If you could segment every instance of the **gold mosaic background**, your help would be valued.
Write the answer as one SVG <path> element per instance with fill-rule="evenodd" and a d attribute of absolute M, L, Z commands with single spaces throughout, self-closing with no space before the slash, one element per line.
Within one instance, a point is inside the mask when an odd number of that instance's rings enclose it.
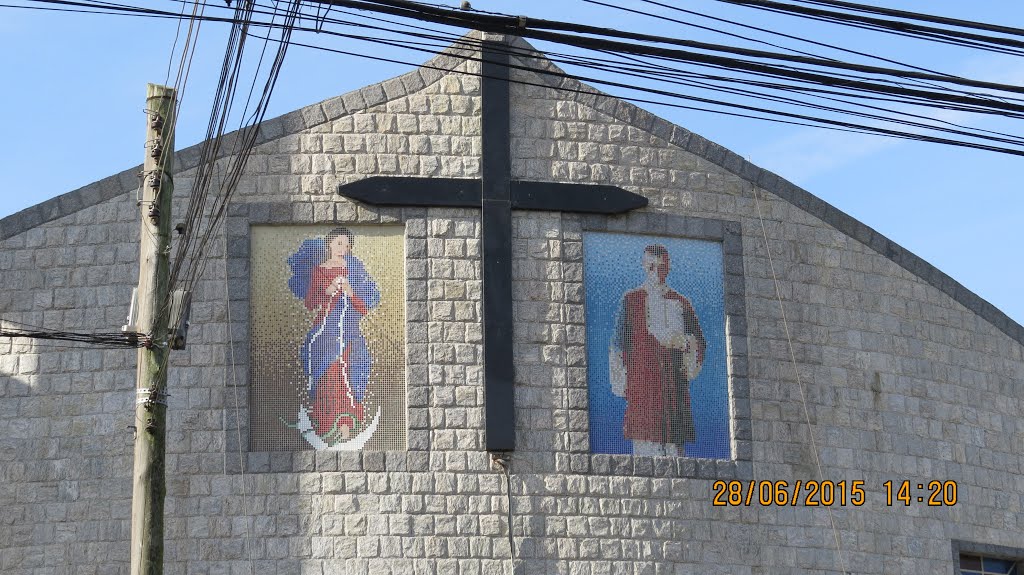
<path fill-rule="evenodd" d="M 294 427 L 302 400 L 307 392 L 307 380 L 300 358 L 300 348 L 315 316 L 289 289 L 288 281 L 292 273 L 287 259 L 297 251 L 304 240 L 326 236 L 337 224 L 291 226 L 254 226 L 251 230 L 251 336 L 250 451 L 302 450 L 315 448 Z M 361 260 L 380 290 L 380 303 L 361 319 L 360 326 L 372 359 L 368 389 L 363 403 L 368 415 L 380 408 L 380 420 L 375 432 L 362 448 L 366 450 L 406 450 L 405 301 L 405 269 L 404 228 L 400 226 L 345 226 L 355 234 L 354 255 Z"/>

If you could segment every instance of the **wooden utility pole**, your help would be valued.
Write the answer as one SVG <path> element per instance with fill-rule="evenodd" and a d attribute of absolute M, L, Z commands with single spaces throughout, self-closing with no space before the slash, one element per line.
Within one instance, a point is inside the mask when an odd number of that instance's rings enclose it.
<path fill-rule="evenodd" d="M 132 516 L 131 521 L 131 575 L 155 575 L 163 572 L 163 550 L 165 482 L 166 392 L 169 345 L 168 340 L 169 304 L 169 257 L 173 184 L 172 180 L 176 92 L 173 88 L 148 83 L 146 108 L 147 120 L 146 152 L 139 201 L 141 216 L 140 251 L 140 268 L 137 296 L 135 326 L 138 333 L 148 336 L 147 346 L 139 349 L 137 368 Z"/>

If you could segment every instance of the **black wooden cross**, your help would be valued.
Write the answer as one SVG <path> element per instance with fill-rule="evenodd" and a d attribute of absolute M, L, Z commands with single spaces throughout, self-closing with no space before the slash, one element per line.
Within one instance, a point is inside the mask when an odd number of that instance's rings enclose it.
<path fill-rule="evenodd" d="M 512 451 L 515 447 L 512 280 L 512 228 L 511 209 L 616 214 L 647 206 L 647 198 L 613 186 L 511 180 L 509 69 L 509 52 L 506 44 L 486 40 L 483 47 L 481 95 L 482 101 L 482 179 L 399 177 L 371 177 L 339 187 L 339 194 L 367 204 L 385 206 L 463 207 L 481 209 L 483 328 L 483 356 L 485 399 L 485 436 L 487 451 Z"/>

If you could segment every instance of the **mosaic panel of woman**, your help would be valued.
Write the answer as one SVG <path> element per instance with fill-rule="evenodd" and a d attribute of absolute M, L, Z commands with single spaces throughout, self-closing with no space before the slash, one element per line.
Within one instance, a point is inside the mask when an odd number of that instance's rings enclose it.
<path fill-rule="evenodd" d="M 372 359 L 359 321 L 380 302 L 380 292 L 373 278 L 367 273 L 364 263 L 351 252 L 357 238 L 348 228 L 338 227 L 324 237 L 304 241 L 297 252 L 287 259 L 292 272 L 288 287 L 313 315 L 311 326 L 299 350 L 300 359 L 306 378 L 307 397 L 301 401 L 297 428 L 306 440 L 317 449 L 359 449 L 371 436 L 376 425 L 376 416 L 369 422 L 364 404 L 371 370 Z"/>

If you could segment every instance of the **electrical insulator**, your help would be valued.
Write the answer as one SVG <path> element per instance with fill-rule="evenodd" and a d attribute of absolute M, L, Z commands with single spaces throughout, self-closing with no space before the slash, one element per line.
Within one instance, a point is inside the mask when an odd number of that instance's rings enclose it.
<path fill-rule="evenodd" d="M 150 156 L 153 158 L 159 158 L 161 155 L 163 150 L 162 145 L 162 140 L 158 135 L 153 141 L 150 151 Z"/>

